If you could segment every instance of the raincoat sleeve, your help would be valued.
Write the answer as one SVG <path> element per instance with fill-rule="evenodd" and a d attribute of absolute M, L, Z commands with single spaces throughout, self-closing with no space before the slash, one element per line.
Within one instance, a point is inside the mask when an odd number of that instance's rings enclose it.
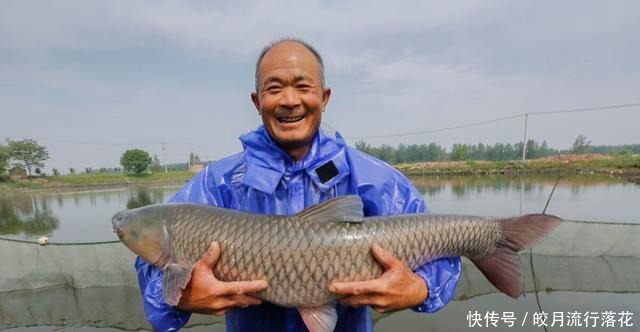
<path fill-rule="evenodd" d="M 418 312 L 432 313 L 441 309 L 449 302 L 453 299 L 461 271 L 461 261 L 460 257 L 446 257 L 428 263 L 418 268 L 414 272 L 423 278 L 427 284 L 428 292 L 428 296 L 422 304 L 411 309 Z M 396 202 L 405 202 L 402 213 L 423 213 L 428 211 L 424 201 L 419 193 L 411 183 L 403 176 L 400 185 L 406 185 L 410 189 L 396 191 L 399 193 L 405 192 L 404 196 Z"/>
<path fill-rule="evenodd" d="M 188 321 L 191 315 L 189 312 L 185 312 L 167 304 L 164 300 L 162 291 L 163 283 L 163 272 L 156 267 L 137 257 L 135 262 L 135 266 L 137 274 L 145 312 L 148 320 L 153 327 L 153 331 L 176 331 L 183 327 Z M 203 171 L 198 174 L 191 180 L 168 201 L 173 202 L 195 202 L 213 205 L 217 205 L 218 201 L 215 194 L 208 188 L 216 188 L 211 183 L 211 178 L 208 174 L 206 166 Z"/>

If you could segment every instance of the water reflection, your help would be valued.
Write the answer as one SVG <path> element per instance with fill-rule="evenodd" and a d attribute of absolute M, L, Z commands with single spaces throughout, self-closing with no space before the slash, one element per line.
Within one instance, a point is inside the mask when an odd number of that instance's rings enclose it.
<path fill-rule="evenodd" d="M 23 195 L 17 195 L 15 196 L 0 196 L 0 235 L 15 234 L 23 234 L 29 237 L 49 234 L 59 227 L 60 222 L 58 217 L 54 215 L 48 205 L 48 201 L 35 197 Z"/>
<path fill-rule="evenodd" d="M 178 189 L 174 186 L 160 187 L 138 187 L 115 188 L 73 192 L 67 192 L 44 195 L 28 195 L 24 194 L 4 195 L 0 196 L 0 236 L 17 239 L 29 238 L 38 235 L 49 235 L 52 242 L 95 242 L 113 240 L 113 235 L 110 229 L 110 218 L 115 212 L 126 209 L 131 209 L 157 203 L 162 203 Z"/>
<path fill-rule="evenodd" d="M 544 207 L 551 190 L 557 179 L 557 175 L 532 175 L 522 176 L 494 175 L 492 176 L 414 176 L 410 178 L 424 198 L 431 212 L 445 214 L 449 213 L 494 216 L 511 216 L 526 213 L 540 213 Z M 640 186 L 612 176 L 598 175 L 571 175 L 562 178 L 550 203 L 548 213 L 562 216 L 566 219 L 611 222 L 627 222 L 636 223 L 640 222 L 640 206 L 636 203 L 640 195 Z"/>
<path fill-rule="evenodd" d="M 522 189 L 526 193 L 540 190 L 554 184 L 557 179 L 556 175 L 532 175 L 520 176 L 498 175 L 484 175 L 482 176 L 414 176 L 410 177 L 411 181 L 419 190 L 424 195 L 432 195 L 437 194 L 443 191 L 447 188 L 451 188 L 451 190 L 456 197 L 463 197 L 471 195 L 478 195 L 484 192 L 490 192 L 494 193 L 520 191 Z M 609 187 L 619 185 L 625 181 L 612 176 L 594 175 L 570 175 L 562 178 L 558 186 L 567 188 L 572 192 L 580 192 L 592 187 L 601 186 Z"/>
<path fill-rule="evenodd" d="M 135 194 L 131 195 L 126 205 L 127 209 L 133 209 L 153 204 L 154 200 L 152 200 L 151 196 L 147 188 L 140 187 L 135 190 Z M 162 199 L 158 201 L 164 201 Z"/>

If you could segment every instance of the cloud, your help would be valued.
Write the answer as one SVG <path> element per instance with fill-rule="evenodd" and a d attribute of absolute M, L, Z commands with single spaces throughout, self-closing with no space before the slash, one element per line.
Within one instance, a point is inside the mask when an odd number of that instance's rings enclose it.
<path fill-rule="evenodd" d="M 0 16 L 0 107 L 11 116 L 0 124 L 2 134 L 67 139 L 74 138 L 97 141 L 149 141 L 188 142 L 202 144 L 198 153 L 216 158 L 238 151 L 237 135 L 259 124 L 249 99 L 255 57 L 265 44 L 282 35 L 305 38 L 319 49 L 325 58 L 328 84 L 333 88 L 332 101 L 324 119 L 347 136 L 400 133 L 455 125 L 517 113 L 632 102 L 638 102 L 636 88 L 640 83 L 640 48 L 636 41 L 640 25 L 640 3 L 633 1 L 565 1 L 542 5 L 537 1 L 402 1 L 390 2 L 300 1 L 178 1 L 55 1 L 45 2 L 5 1 Z M 635 131 L 630 124 L 640 120 L 632 111 L 621 116 L 578 116 L 532 120 L 530 132 L 557 146 L 569 145 L 580 130 L 597 144 L 632 143 Z M 446 144 L 521 138 L 521 122 L 514 121 L 475 129 L 389 140 L 383 143 L 435 141 Z M 93 155 L 83 146 L 60 145 L 51 155 L 62 164 L 105 166 L 118 164 L 118 147 Z M 175 155 L 187 154 L 193 146 L 175 146 Z M 87 160 L 80 160 L 67 150 L 86 151 Z M 24 127 L 19 120 L 25 117 L 37 120 Z"/>

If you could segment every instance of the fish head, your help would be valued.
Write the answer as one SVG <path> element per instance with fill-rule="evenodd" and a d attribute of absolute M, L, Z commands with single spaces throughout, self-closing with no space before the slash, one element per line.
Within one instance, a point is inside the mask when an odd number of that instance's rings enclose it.
<path fill-rule="evenodd" d="M 171 212 L 169 206 L 158 204 L 135 209 L 122 211 L 115 214 L 112 219 L 113 232 L 119 237 L 120 241 L 132 251 L 146 261 L 156 266 L 163 267 L 169 259 L 170 253 L 170 246 L 168 233 L 166 230 L 166 220 Z"/>

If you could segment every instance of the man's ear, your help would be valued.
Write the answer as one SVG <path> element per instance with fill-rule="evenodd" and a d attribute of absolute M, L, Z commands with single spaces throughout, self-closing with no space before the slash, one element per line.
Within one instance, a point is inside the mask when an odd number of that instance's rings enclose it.
<path fill-rule="evenodd" d="M 331 89 L 327 87 L 328 88 L 324 88 L 322 95 L 323 111 L 323 113 L 326 109 L 326 107 L 330 99 L 331 93 Z"/>
<path fill-rule="evenodd" d="M 251 95 L 251 99 L 255 107 L 259 114 L 261 114 L 259 97 L 257 93 L 258 92 L 252 92 Z"/>

